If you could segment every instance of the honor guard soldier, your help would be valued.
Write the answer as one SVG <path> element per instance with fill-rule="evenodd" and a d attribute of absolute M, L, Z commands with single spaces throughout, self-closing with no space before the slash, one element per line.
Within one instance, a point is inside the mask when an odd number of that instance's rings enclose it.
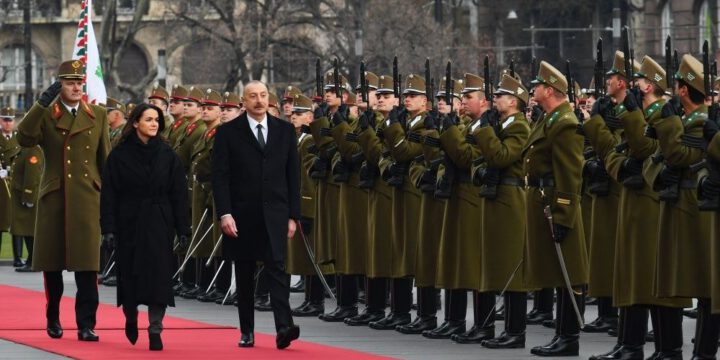
<path fill-rule="evenodd" d="M 25 116 L 18 128 L 18 141 L 22 147 L 41 146 L 46 162 L 39 196 L 37 219 L 43 219 L 43 226 L 36 228 L 33 258 L 33 270 L 43 271 L 47 303 L 46 312 L 48 336 L 59 339 L 63 333 L 59 318 L 60 301 L 63 293 L 62 270 L 74 271 L 77 288 L 75 304 L 78 339 L 82 341 L 96 341 L 100 339 L 94 332 L 99 301 L 97 287 L 97 273 L 99 269 L 100 228 L 98 215 L 100 211 L 100 173 L 110 149 L 108 124 L 105 109 L 82 101 L 82 87 L 85 71 L 83 63 L 77 59 L 60 63 L 57 76 L 60 80 L 46 89 Z"/>
<path fill-rule="evenodd" d="M 174 146 L 178 139 L 184 132 L 189 122 L 185 119 L 184 112 L 184 102 L 187 97 L 188 93 L 187 89 L 177 84 L 173 86 L 170 98 L 170 103 L 168 109 L 169 114 L 172 115 L 173 123 L 168 132 L 167 137 L 171 146 Z"/>
<path fill-rule="evenodd" d="M 687 53 L 682 59 L 674 78 L 674 98 L 663 105 L 659 120 L 654 123 L 647 135 L 658 138 L 658 152 L 654 155 L 655 165 L 663 165 L 659 173 L 656 166 L 645 166 L 645 178 L 657 190 L 660 201 L 659 232 L 655 285 L 656 296 L 663 298 L 698 298 L 698 314 L 708 309 L 711 290 L 710 275 L 706 270 L 710 265 L 710 213 L 699 211 L 696 192 L 697 184 L 697 174 L 689 168 L 704 158 L 704 146 L 700 145 L 703 126 L 708 117 L 708 108 L 704 103 L 707 93 L 704 81 L 703 64 Z M 655 331 L 655 338 L 660 341 L 659 357 L 665 359 L 682 358 L 682 308 L 656 307 L 661 319 Z M 696 351 L 704 338 L 705 326 L 713 324 L 699 318 L 696 330 Z"/>
<path fill-rule="evenodd" d="M 482 258 L 480 276 L 480 282 L 477 288 L 481 294 L 504 291 L 505 329 L 499 337 L 483 341 L 482 345 L 489 348 L 519 348 L 525 346 L 526 295 L 522 273 L 519 269 L 523 260 L 523 254 L 525 238 L 525 195 L 523 174 L 522 149 L 529 136 L 530 128 L 524 115 L 523 110 L 529 99 L 528 91 L 518 79 L 506 73 L 502 75 L 502 79 L 494 93 L 494 102 L 495 108 L 488 111 L 481 117 L 480 124 L 472 134 L 483 155 L 485 168 L 473 174 L 473 180 L 478 179 L 482 185 L 480 194 L 483 205 L 481 254 L 492 254 Z M 492 324 L 493 319 L 480 319 L 487 325 Z"/>
<path fill-rule="evenodd" d="M 18 143 L 14 129 L 15 110 L 8 107 L 0 109 L 1 130 L 0 143 L 0 235 L 4 232 L 10 231 L 11 225 L 11 210 L 12 208 L 10 186 L 10 172 L 14 162 L 21 148 Z M 22 260 L 22 240 L 13 238 L 12 242 L 13 262 L 13 267 L 22 267 L 24 264 Z"/>
<path fill-rule="evenodd" d="M 147 103 L 154 105 L 161 109 L 165 117 L 165 126 L 162 134 L 166 139 L 172 126 L 173 119 L 169 116 L 167 116 L 169 108 L 169 95 L 165 88 L 156 83 L 153 87 L 150 94 L 147 99 Z"/>
<path fill-rule="evenodd" d="M 110 139 L 111 147 L 115 147 L 118 143 L 120 139 L 122 131 L 126 122 L 126 106 L 114 98 L 108 97 L 105 106 L 107 111 L 107 115 L 110 131 L 109 135 Z"/>
<path fill-rule="evenodd" d="M 358 103 L 364 109 L 359 121 L 358 142 L 363 153 L 363 162 L 360 166 L 359 175 L 360 181 L 359 186 L 368 189 L 369 195 L 367 218 L 368 231 L 365 273 L 367 278 L 366 287 L 366 309 L 360 314 L 345 320 L 346 324 L 353 326 L 367 325 L 371 322 L 385 318 L 386 298 L 389 278 L 392 274 L 392 264 L 395 258 L 391 239 L 393 235 L 392 204 L 393 192 L 400 191 L 380 179 L 380 163 L 389 158 L 389 149 L 380 135 L 385 127 L 384 120 L 393 108 L 398 104 L 392 89 L 393 81 L 391 76 L 384 75 L 379 77 L 371 72 L 366 72 L 368 103 Z M 355 90 L 362 92 L 362 85 Z"/>
<path fill-rule="evenodd" d="M 290 85 L 286 87 L 282 97 L 282 108 L 283 116 L 285 120 L 290 121 L 293 112 L 294 106 L 294 100 L 296 95 L 301 95 L 302 91 L 297 87 Z"/>
<path fill-rule="evenodd" d="M 233 120 L 238 117 L 242 114 L 242 99 L 236 93 L 225 92 L 223 96 L 223 101 L 221 104 L 222 118 L 222 122 L 226 123 Z"/>
<path fill-rule="evenodd" d="M 577 356 L 579 352 L 579 332 L 584 298 L 581 291 L 577 294 L 575 289 L 582 289 L 588 281 L 588 260 L 582 220 L 580 213 L 580 194 L 582 177 L 583 139 L 576 132 L 578 121 L 567 99 L 568 82 L 563 74 L 547 62 L 542 61 L 537 76 L 532 82 L 535 86 L 533 97 L 546 113 L 533 127 L 528 141 L 523 149 L 524 171 L 528 180 L 527 200 L 527 238 L 523 266 L 527 288 L 544 288 L 555 287 L 558 295 L 556 335 L 547 345 L 534 347 L 530 352 L 540 356 Z M 569 287 L 564 278 L 569 278 Z"/>
<path fill-rule="evenodd" d="M 280 102 L 278 96 L 274 92 L 270 92 L 269 97 L 269 104 L 268 113 L 274 116 L 279 118 L 280 116 Z"/>
<path fill-rule="evenodd" d="M 36 218 L 38 193 L 44 166 L 44 160 L 41 148 L 37 146 L 21 149 L 13 164 L 11 175 L 12 179 L 10 183 L 12 204 L 12 215 L 11 230 L 14 244 L 24 242 L 28 252 L 28 256 L 24 266 L 15 269 L 16 272 L 32 272 L 33 247 Z"/>
<path fill-rule="evenodd" d="M 132 112 L 135 109 L 136 105 L 135 103 L 129 103 L 124 107 L 126 108 L 125 119 L 128 120 L 130 119 Z"/>
<path fill-rule="evenodd" d="M 300 226 L 294 237 L 288 239 L 288 253 L 286 261 L 286 267 L 288 274 L 295 274 L 304 277 L 303 286 L 304 296 L 303 303 L 292 311 L 292 316 L 318 316 L 324 312 L 324 290 L 323 285 L 314 267 L 309 252 L 314 250 L 312 234 L 315 211 L 316 185 L 309 172 L 316 156 L 311 151 L 314 145 L 314 141 L 309 133 L 309 125 L 313 120 L 313 101 L 302 94 L 295 94 L 292 103 L 292 111 L 290 119 L 297 132 L 298 138 L 297 144 L 300 161 L 300 189 L 301 201 L 300 205 L 301 215 Z"/>

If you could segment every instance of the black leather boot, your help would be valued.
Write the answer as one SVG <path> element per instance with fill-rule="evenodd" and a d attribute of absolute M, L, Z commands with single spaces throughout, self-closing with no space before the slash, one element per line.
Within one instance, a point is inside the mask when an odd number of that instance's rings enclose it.
<path fill-rule="evenodd" d="M 661 306 L 654 306 L 654 311 L 658 314 L 657 327 L 654 328 L 656 340 L 656 352 L 650 357 L 659 360 L 682 360 L 682 346 L 683 342 L 682 331 L 682 325 L 683 309 Z"/>
<path fill-rule="evenodd" d="M 552 315 L 554 299 L 553 301 L 554 291 L 552 288 L 542 289 L 534 292 L 533 301 L 533 308 L 527 315 L 527 325 L 535 325 L 542 324 L 544 321 L 553 319 L 553 313 Z"/>
<path fill-rule="evenodd" d="M 345 318 L 349 318 L 358 315 L 357 298 L 357 280 L 354 276 L 342 275 L 336 275 L 337 301 L 337 307 L 333 312 L 320 315 L 319 319 L 328 322 L 342 322 Z"/>
<path fill-rule="evenodd" d="M 422 334 L 424 331 L 431 330 L 437 327 L 437 322 L 436 313 L 437 305 L 436 303 L 438 291 L 433 287 L 418 287 L 417 294 L 417 300 L 418 308 L 417 315 L 414 321 L 409 324 L 396 327 L 396 331 L 405 334 Z"/>
<path fill-rule="evenodd" d="M 425 331 L 421 334 L 426 338 L 437 339 L 449 339 L 452 335 L 461 334 L 466 331 L 466 323 L 465 319 L 467 308 L 467 291 L 463 289 L 445 290 L 445 313 L 446 319 L 440 326 L 434 329 Z"/>
<path fill-rule="evenodd" d="M 455 342 L 461 344 L 480 344 L 482 341 L 491 339 L 495 337 L 494 314 L 495 296 L 494 292 L 485 292 L 479 293 L 475 291 L 473 293 L 474 323 L 473 327 L 463 334 L 456 334 L 450 338 Z"/>
<path fill-rule="evenodd" d="M 17 268 L 21 267 L 25 265 L 25 263 L 22 259 L 23 237 L 19 236 L 12 236 L 12 243 L 13 263 L 13 267 Z"/>
<path fill-rule="evenodd" d="M 720 330 L 720 315 L 711 313 L 711 306 L 709 298 L 700 298 L 698 301 L 698 313 L 696 326 L 695 341 L 692 360 L 705 360 L 716 359 L 716 355 L 718 348 L 718 337 Z"/>
<path fill-rule="evenodd" d="M 526 302 L 527 294 L 524 292 L 513 292 L 507 291 L 504 296 L 504 306 L 505 330 L 499 337 L 492 339 L 482 341 L 481 345 L 486 348 L 497 349 L 525 348 L 526 314 Z"/>

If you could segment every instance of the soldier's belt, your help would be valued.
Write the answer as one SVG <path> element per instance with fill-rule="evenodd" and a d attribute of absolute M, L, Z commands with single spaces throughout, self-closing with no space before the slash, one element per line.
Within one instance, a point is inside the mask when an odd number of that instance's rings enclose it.
<path fill-rule="evenodd" d="M 521 187 L 525 187 L 525 183 L 524 179 L 520 178 L 512 177 L 501 177 L 499 185 L 516 186 Z"/>
<path fill-rule="evenodd" d="M 703 150 L 707 147 L 707 143 L 704 138 L 692 136 L 687 134 L 683 134 L 682 137 L 682 145 L 693 148 L 703 149 Z"/>
<path fill-rule="evenodd" d="M 543 178 L 532 178 L 532 177 L 527 179 L 527 186 L 530 187 L 555 187 L 554 178 L 551 176 L 547 176 Z"/>
<path fill-rule="evenodd" d="M 685 180 L 681 180 L 679 185 L 680 189 L 696 189 L 698 185 L 697 181 L 695 180 L 687 179 L 683 179 Z"/>

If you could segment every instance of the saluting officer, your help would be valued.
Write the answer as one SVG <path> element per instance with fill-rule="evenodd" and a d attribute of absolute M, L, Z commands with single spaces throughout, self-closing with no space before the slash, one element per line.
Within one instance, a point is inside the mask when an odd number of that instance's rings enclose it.
<path fill-rule="evenodd" d="M 43 271 L 47 303 L 46 311 L 48 335 L 53 338 L 60 338 L 63 332 L 59 319 L 59 307 L 63 289 L 62 270 L 75 271 L 75 280 L 78 289 L 75 304 L 79 341 L 96 341 L 100 338 L 94 333 L 96 311 L 98 306 L 97 275 L 99 268 L 100 228 L 99 224 L 100 174 L 110 149 L 108 124 L 105 109 L 83 101 L 82 82 L 85 72 L 81 60 L 72 60 L 61 63 L 58 70 L 59 81 L 50 86 L 28 112 L 18 128 L 18 142 L 24 147 L 40 146 L 45 154 L 46 162 L 38 203 L 38 219 L 43 219 L 43 226 L 36 228 L 33 259 L 33 269 Z"/>
<path fill-rule="evenodd" d="M 534 347 L 530 352 L 540 356 L 577 356 L 579 352 L 579 321 L 572 305 L 570 296 L 575 296 L 581 315 L 583 310 L 583 296 L 574 293 L 588 282 L 588 261 L 582 219 L 580 213 L 580 194 L 582 178 L 583 140 L 576 132 L 578 121 L 567 99 L 568 82 L 563 74 L 547 62 L 542 61 L 536 78 L 532 82 L 535 86 L 533 97 L 546 113 L 533 127 L 528 141 L 523 149 L 525 173 L 528 179 L 527 203 L 527 238 L 523 265 L 527 288 L 542 288 L 555 287 L 558 295 L 556 335 L 547 345 Z M 567 289 L 554 242 L 560 245 L 572 289 Z"/>

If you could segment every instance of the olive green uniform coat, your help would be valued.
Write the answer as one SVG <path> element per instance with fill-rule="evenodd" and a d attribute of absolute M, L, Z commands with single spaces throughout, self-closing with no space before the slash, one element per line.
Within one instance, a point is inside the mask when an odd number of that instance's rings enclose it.
<path fill-rule="evenodd" d="M 23 148 L 15 160 L 11 171 L 12 214 L 11 233 L 15 236 L 22 236 L 33 237 L 35 228 L 37 205 L 38 192 L 44 167 L 44 161 L 42 151 L 38 145 L 37 147 Z"/>
<path fill-rule="evenodd" d="M 420 217 L 421 193 L 406 175 L 400 190 L 394 193 L 392 208 L 394 230 L 392 239 L 393 249 L 392 277 L 397 278 L 405 277 L 414 275 L 418 241 L 420 227 L 418 223 Z M 425 113 L 423 112 L 412 118 L 408 118 L 404 129 L 401 123 L 394 123 L 386 127 L 384 131 L 386 146 L 390 149 L 392 158 L 396 163 L 409 163 L 424 152 L 421 144 L 411 142 L 406 139 L 410 132 L 421 132 L 424 128 Z"/>
<path fill-rule="evenodd" d="M 596 194 L 592 194 L 590 223 L 584 223 L 585 228 L 589 227 L 590 239 L 586 239 L 589 247 L 589 274 L 588 295 L 595 297 L 611 297 L 613 292 L 613 279 L 616 233 L 617 229 L 619 199 L 622 185 L 611 177 L 609 181 L 609 193 L 605 196 L 600 196 Z M 615 151 L 615 146 L 619 144 L 623 136 L 622 130 L 610 130 L 601 116 L 595 115 L 583 124 L 584 131 L 599 159 L 605 159 L 608 154 Z M 621 116 L 625 113 L 624 107 L 620 105 L 615 107 L 616 115 Z"/>
<path fill-rule="evenodd" d="M 178 140 L 185 131 L 189 123 L 185 118 L 179 118 L 181 119 L 176 119 L 173 123 L 171 128 L 167 130 L 168 132 L 167 138 L 170 145 L 174 148 Z"/>
<path fill-rule="evenodd" d="M 482 198 L 483 206 L 480 271 L 479 283 L 475 288 L 482 292 L 491 291 L 502 291 L 513 273 L 522 261 L 526 230 L 525 223 L 525 187 L 509 185 L 498 185 L 496 199 Z M 523 179 L 522 150 L 530 134 L 530 128 L 523 114 L 519 112 L 500 121 L 501 129 L 497 136 L 492 127 L 477 127 L 473 135 L 477 144 L 485 158 L 487 167 L 501 169 L 501 178 Z M 509 284 L 507 291 L 525 291 L 522 271 L 518 270 Z"/>
<path fill-rule="evenodd" d="M 0 231 L 8 231 L 11 226 L 11 214 L 12 210 L 10 184 L 11 178 L 6 178 L 4 179 L 0 179 Z M 17 140 L 15 131 L 10 139 L 6 139 L 4 135 L 0 133 L 0 165 L 10 173 L 15 159 L 21 148 Z"/>
<path fill-rule="evenodd" d="M 568 103 L 564 102 L 555 109 L 547 112 L 532 129 L 529 139 L 523 150 L 525 175 L 531 180 L 553 175 L 555 187 L 544 187 L 545 197 L 541 194 L 540 188 L 533 186 L 527 188 L 527 237 L 523 264 L 526 286 L 531 289 L 558 287 L 565 286 L 548 220 L 543 213 L 546 205 L 550 206 L 554 222 L 570 229 L 560 245 L 572 286 L 587 284 L 588 278 L 588 259 L 584 231 L 580 209 L 583 155 L 583 138 L 576 133 L 578 121 Z"/>
<path fill-rule="evenodd" d="M 45 168 L 40 187 L 37 216 L 43 224 L 37 227 L 34 240 L 33 269 L 37 271 L 98 271 L 101 235 L 99 217 L 101 173 L 110 150 L 108 125 L 105 108 L 81 102 L 75 119 L 68 110 L 57 100 L 46 108 L 37 103 L 30 109 L 18 127 L 18 141 L 23 148 L 40 145 L 45 156 Z"/>
<path fill-rule="evenodd" d="M 298 137 L 298 150 L 300 161 L 300 176 L 301 214 L 302 218 L 312 221 L 315 215 L 316 184 L 308 174 L 314 160 L 314 155 L 308 150 L 315 144 L 310 134 L 301 133 Z M 288 239 L 288 248 L 286 260 L 286 270 L 288 274 L 305 275 L 315 275 L 315 270 L 306 249 L 299 229 L 298 229 L 293 237 Z M 312 250 L 313 242 L 312 233 L 308 232 L 309 229 L 303 229 L 305 235 L 309 245 Z"/>
<path fill-rule="evenodd" d="M 197 142 L 201 140 L 206 131 L 206 124 L 201 120 L 197 120 L 197 121 L 187 126 L 178 137 L 173 150 L 175 150 L 179 157 L 186 173 L 190 178 L 191 157 L 192 159 L 193 150 Z"/>
<path fill-rule="evenodd" d="M 331 172 L 328 167 L 326 177 L 317 182 L 316 213 L 314 219 L 315 220 L 313 233 L 315 254 L 318 264 L 327 264 L 334 263 L 336 259 L 336 248 L 338 236 L 337 232 L 339 193 L 340 185 L 334 182 Z M 328 156 L 328 149 L 334 145 L 333 138 L 324 136 L 320 133 L 321 129 L 329 127 L 329 121 L 327 117 L 322 117 L 313 121 L 310 125 L 312 137 L 318 152 L 318 156 Z"/>
<path fill-rule="evenodd" d="M 213 249 L 219 240 L 221 233 L 219 221 L 215 220 L 214 204 L 211 179 L 212 181 L 211 161 L 214 142 L 214 136 L 217 130 L 217 127 L 204 132 L 202 137 L 195 141 L 192 152 L 191 159 L 191 175 L 190 179 L 192 182 L 191 202 L 192 210 L 192 227 L 195 238 L 189 246 L 189 249 L 197 248 L 191 256 L 195 258 L 206 258 L 210 256 Z M 203 239 L 203 236 L 210 227 L 214 228 Z M 201 224 L 200 221 L 206 209 L 207 213 Z M 221 249 L 218 249 L 215 256 L 221 256 Z M 242 224 L 237 224 L 240 229 Z"/>
<path fill-rule="evenodd" d="M 655 290 L 658 297 L 709 298 L 711 293 L 710 262 L 710 213 L 699 211 L 697 202 L 696 189 L 684 189 L 680 187 L 677 203 L 660 202 L 658 260 L 656 266 Z M 707 118 L 708 107 L 703 105 L 683 118 L 673 116 L 659 120 L 653 125 L 657 131 L 658 144 L 666 165 L 681 168 L 681 180 L 697 181 L 697 174 L 692 172 L 688 167 L 702 160 L 705 151 L 683 145 L 681 139 L 683 134 L 702 138 L 704 122 Z"/>
<path fill-rule="evenodd" d="M 392 243 L 393 234 L 392 230 L 392 203 L 394 188 L 378 177 L 374 183 L 374 187 L 369 189 L 367 221 L 368 229 L 365 275 L 370 278 L 386 278 L 392 275 L 393 250 Z M 379 168 L 381 160 L 385 158 L 383 154 L 387 155 L 390 151 L 385 144 L 376 134 L 375 128 L 370 127 L 359 134 L 358 141 L 365 157 L 366 166 Z M 384 129 L 385 123 L 382 114 L 376 112 L 376 127 Z M 390 159 L 385 159 L 386 163 Z"/>
<path fill-rule="evenodd" d="M 438 269 L 436 279 L 436 287 L 447 289 L 477 289 L 480 282 L 482 263 L 482 200 L 478 195 L 479 190 L 470 182 L 470 175 L 473 161 L 481 155 L 479 148 L 470 144 L 466 140 L 466 135 L 473 133 L 479 126 L 479 119 L 467 125 L 461 130 L 456 125 L 446 129 L 440 136 L 441 145 L 447 157 L 455 168 L 455 174 L 449 199 L 445 200 L 440 243 L 438 254 Z"/>

